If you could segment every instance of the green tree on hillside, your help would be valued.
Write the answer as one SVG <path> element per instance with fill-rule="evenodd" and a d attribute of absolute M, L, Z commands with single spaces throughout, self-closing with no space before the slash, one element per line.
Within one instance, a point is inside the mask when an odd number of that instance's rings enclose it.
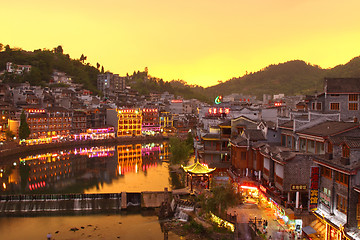
<path fill-rule="evenodd" d="M 28 138 L 30 134 L 30 130 L 28 124 L 26 120 L 26 116 L 24 110 L 23 110 L 20 117 L 19 135 L 20 140 L 25 139 L 27 139 Z"/>

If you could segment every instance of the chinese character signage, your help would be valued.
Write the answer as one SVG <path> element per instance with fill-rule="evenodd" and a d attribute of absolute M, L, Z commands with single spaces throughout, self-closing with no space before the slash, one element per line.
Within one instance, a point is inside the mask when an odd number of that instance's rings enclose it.
<path fill-rule="evenodd" d="M 290 187 L 291 191 L 306 191 L 307 189 L 307 185 L 305 184 L 299 184 L 301 185 L 297 184 L 292 184 Z"/>
<path fill-rule="evenodd" d="M 319 196 L 319 167 L 311 167 L 310 184 L 310 202 L 309 206 L 310 210 L 314 210 L 313 211 L 317 209 L 318 200 Z"/>

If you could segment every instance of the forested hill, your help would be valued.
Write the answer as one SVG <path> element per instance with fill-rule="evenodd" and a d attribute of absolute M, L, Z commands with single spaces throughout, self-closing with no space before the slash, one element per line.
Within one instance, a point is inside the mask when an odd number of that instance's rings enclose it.
<path fill-rule="evenodd" d="M 86 62 L 87 57 L 83 54 L 77 59 L 71 59 L 69 55 L 65 54 L 61 46 L 55 47 L 53 50 L 45 49 L 34 50 L 33 52 L 27 51 L 17 48 L 12 48 L 8 45 L 5 46 L 0 43 L 0 72 L 5 71 L 7 62 L 11 62 L 17 65 L 31 65 L 31 72 L 23 75 L 4 73 L 0 78 L 4 83 L 28 82 L 32 85 L 48 86 L 54 69 L 64 72 L 71 77 L 74 83 L 84 84 L 84 88 L 91 90 L 95 94 L 101 94 L 97 89 L 97 76 L 104 71 L 104 67 L 97 63 L 95 67 Z M 131 75 L 127 74 L 126 85 L 131 87 L 143 95 L 147 95 L 150 93 L 159 93 L 168 92 L 187 99 L 196 98 L 202 101 L 208 101 L 207 97 L 203 95 L 204 89 L 198 86 L 190 86 L 181 80 L 174 80 L 167 83 L 160 78 L 150 76 L 147 71 L 136 71 Z"/>
<path fill-rule="evenodd" d="M 37 85 L 46 86 L 49 82 L 54 69 L 64 72 L 69 76 L 71 76 L 74 82 L 83 84 L 85 88 L 97 93 L 96 85 L 97 75 L 101 72 L 99 71 L 100 65 L 97 69 L 89 64 L 85 64 L 86 56 L 82 55 L 79 59 L 71 59 L 68 54 L 63 54 L 63 50 L 60 45 L 52 50 L 45 49 L 41 50 L 41 49 L 30 52 L 15 48 L 12 49 L 7 45 L 0 50 L 0 71 L 5 70 L 7 61 L 19 65 L 31 65 L 32 67 L 30 73 L 22 75 L 10 74 L 6 74 L 2 76 L 2 80 L 6 83 L 23 82 L 27 81 L 33 85 Z"/>
<path fill-rule="evenodd" d="M 167 82 L 160 78 L 150 76 L 146 70 L 142 72 L 138 71 L 130 75 L 127 74 L 127 84 L 144 95 L 151 93 L 162 93 L 166 91 L 173 94 L 184 97 L 186 99 L 196 98 L 202 101 L 209 102 L 215 95 L 226 95 L 234 93 L 239 93 L 251 95 L 255 95 L 261 100 L 263 94 L 275 94 L 284 93 L 285 95 L 314 94 L 315 91 L 323 92 L 323 81 L 324 77 L 360 77 L 360 57 L 356 57 L 344 65 L 339 65 L 331 69 L 323 69 L 318 66 L 309 64 L 299 60 L 290 61 L 275 65 L 271 65 L 257 72 L 247 74 L 241 77 L 233 78 L 227 81 L 211 87 L 205 88 L 199 86 L 186 84 L 184 80 L 174 80 Z M 39 85 L 46 86 L 49 82 L 54 69 L 61 71 L 72 77 L 74 82 L 83 84 L 85 88 L 90 90 L 96 94 L 100 94 L 96 87 L 97 75 L 104 71 L 104 67 L 97 63 L 95 67 L 86 62 L 86 57 L 83 53 L 79 59 L 71 59 L 68 54 L 64 54 L 61 45 L 51 50 L 47 49 L 41 49 L 31 52 L 16 48 L 11 48 L 0 43 L 0 72 L 5 70 L 7 61 L 22 65 L 32 65 L 31 72 L 25 75 L 7 74 L 0 76 L 1 80 L 6 83 L 23 82 L 27 81 L 33 85 Z"/>
<path fill-rule="evenodd" d="M 344 65 L 339 65 L 331 69 L 323 69 L 318 66 L 305 63 L 304 61 L 296 60 L 269 66 L 257 72 L 248 74 L 238 78 L 234 78 L 219 84 L 205 89 L 205 93 L 210 96 L 223 95 L 227 95 L 233 93 L 240 93 L 254 95 L 261 99 L 263 94 L 275 94 L 284 93 L 285 95 L 314 94 L 315 91 L 322 92 L 324 77 L 360 77 L 360 57 L 356 57 Z"/>

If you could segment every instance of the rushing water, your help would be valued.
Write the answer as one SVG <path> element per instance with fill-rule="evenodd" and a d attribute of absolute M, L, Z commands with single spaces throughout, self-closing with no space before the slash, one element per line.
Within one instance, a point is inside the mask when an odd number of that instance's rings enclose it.
<path fill-rule="evenodd" d="M 10 158 L 2 161 L 0 167 L 1 194 L 26 194 L 49 193 L 109 193 L 155 191 L 162 191 L 166 187 L 170 189 L 168 162 L 168 143 L 133 144 L 112 146 L 99 146 L 75 147 L 71 149 L 63 149 L 50 152 L 38 153 L 15 158 Z M 53 239 L 165 239 L 164 234 L 158 221 L 157 216 L 140 213 L 128 215 L 124 214 L 113 215 L 60 216 L 22 217 L 0 217 L 0 234 L 7 237 L 0 239 L 46 239 L 46 234 L 51 232 Z M 168 239 L 181 239 L 169 232 Z M 77 231 L 71 231 L 72 228 L 77 228 Z"/>

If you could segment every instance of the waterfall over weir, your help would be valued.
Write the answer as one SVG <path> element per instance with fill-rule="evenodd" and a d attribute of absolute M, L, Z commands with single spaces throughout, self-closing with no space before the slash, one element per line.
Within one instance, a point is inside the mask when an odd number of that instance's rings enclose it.
<path fill-rule="evenodd" d="M 48 194 L 26 195 L 4 195 L 0 196 L 0 215 L 23 215 L 60 213 L 85 212 L 121 211 L 121 207 L 122 193 L 113 193 L 111 194 Z"/>

